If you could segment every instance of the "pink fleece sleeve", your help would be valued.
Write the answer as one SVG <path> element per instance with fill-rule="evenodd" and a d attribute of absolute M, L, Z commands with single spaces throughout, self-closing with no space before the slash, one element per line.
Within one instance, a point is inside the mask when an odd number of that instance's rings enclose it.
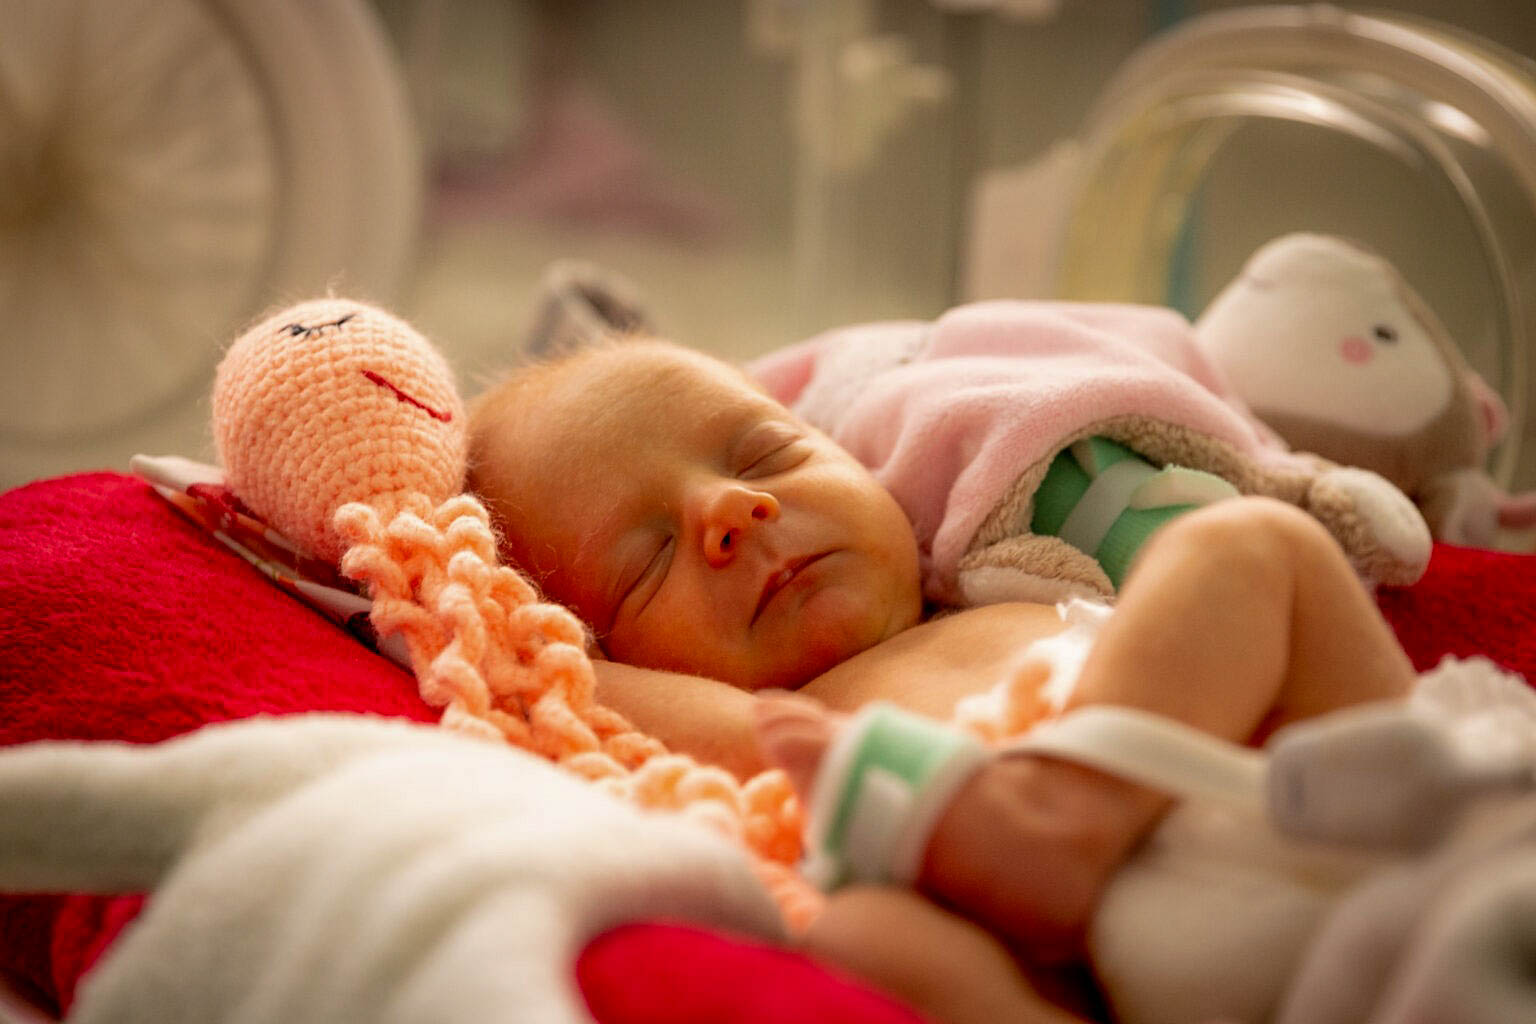
<path fill-rule="evenodd" d="M 1261 459 L 1285 452 L 1245 409 L 1227 398 L 1225 383 L 1194 346 L 1189 322 L 1170 310 L 1135 305 L 999 301 L 957 307 L 915 333 L 910 325 L 865 325 L 827 333 L 812 341 L 814 357 L 805 345 L 784 352 L 764 373 L 785 394 L 802 397 L 796 409 L 849 450 L 896 496 L 917 532 L 930 597 L 953 601 L 956 567 L 976 529 L 1023 472 L 1047 459 L 1073 438 L 1123 417 L 1162 421 Z M 836 401 L 808 401 L 813 394 Z"/>

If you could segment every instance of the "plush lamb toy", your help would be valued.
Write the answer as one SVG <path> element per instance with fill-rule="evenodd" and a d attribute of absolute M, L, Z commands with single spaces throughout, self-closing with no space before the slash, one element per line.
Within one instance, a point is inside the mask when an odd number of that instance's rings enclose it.
<path fill-rule="evenodd" d="M 1482 470 L 1489 451 L 1507 429 L 1507 412 L 1499 396 L 1469 367 L 1441 322 L 1388 261 L 1351 243 L 1332 236 L 1299 233 L 1282 236 L 1261 247 L 1196 322 L 1197 342 L 1253 411 L 1294 449 L 1312 452 L 1338 463 L 1370 469 L 1389 479 L 1416 502 L 1437 538 L 1455 543 L 1489 546 L 1498 527 L 1520 528 L 1536 524 L 1536 493 L 1511 497 L 1498 488 Z"/>

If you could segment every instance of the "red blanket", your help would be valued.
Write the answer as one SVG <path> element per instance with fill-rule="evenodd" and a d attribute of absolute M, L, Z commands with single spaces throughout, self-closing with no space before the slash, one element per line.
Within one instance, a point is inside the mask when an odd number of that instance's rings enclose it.
<path fill-rule="evenodd" d="M 0 496 L 0 698 L 4 707 L 0 744 L 48 738 L 160 740 L 211 722 L 263 713 L 340 710 L 433 720 L 407 672 L 363 647 L 344 630 L 293 600 L 173 512 L 140 481 L 116 474 L 90 474 L 35 483 Z M 835 976 L 797 955 L 691 929 L 657 924 L 621 928 L 590 945 L 575 970 L 596 1017 L 607 1024 L 828 1019 L 864 1024 L 916 1020 L 906 1009 Z M 1430 667 L 1446 653 L 1484 653 L 1511 670 L 1536 678 L 1536 558 L 1440 546 L 1425 580 L 1412 589 L 1384 592 L 1380 602 L 1417 666 Z M 55 895 L 0 898 L 0 970 L 11 984 L 51 1008 L 67 1007 L 78 979 L 138 909 L 138 899 Z"/>

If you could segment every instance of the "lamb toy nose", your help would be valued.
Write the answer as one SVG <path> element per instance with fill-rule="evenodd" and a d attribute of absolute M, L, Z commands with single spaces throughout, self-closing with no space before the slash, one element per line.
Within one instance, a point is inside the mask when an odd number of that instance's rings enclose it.
<path fill-rule="evenodd" d="M 1348 363 L 1355 365 L 1361 365 L 1370 361 L 1374 354 L 1374 350 L 1370 342 L 1359 336 L 1354 335 L 1344 338 L 1340 344 L 1340 352 L 1343 359 Z"/>

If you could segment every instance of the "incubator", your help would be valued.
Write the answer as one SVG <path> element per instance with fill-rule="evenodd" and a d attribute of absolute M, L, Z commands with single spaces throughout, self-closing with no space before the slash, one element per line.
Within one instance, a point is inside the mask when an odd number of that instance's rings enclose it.
<path fill-rule="evenodd" d="M 1360 239 L 1393 262 L 1443 319 L 1475 369 L 1504 397 L 1512 425 L 1489 470 L 1511 490 L 1536 486 L 1536 446 L 1527 407 L 1536 300 L 1536 21 L 1524 2 L 1475 6 L 1420 0 L 1413 15 L 1321 6 L 1242 6 L 1224 1 L 863 0 L 549 4 L 431 0 L 132 0 L 15 0 L 0 47 L 0 307 L 6 326 L 0 393 L 0 486 L 86 467 L 122 469 L 136 450 L 209 456 L 205 398 L 218 352 L 263 309 L 331 289 L 394 307 L 445 348 L 469 392 L 505 362 L 535 310 L 544 267 L 573 255 L 627 275 L 665 333 L 732 358 L 749 358 L 836 324 L 927 317 L 974 297 L 1089 298 L 1167 303 L 1194 317 L 1260 244 L 1286 231 L 1318 231 Z"/>
<path fill-rule="evenodd" d="M 1305 230 L 1360 239 L 1397 266 L 1445 323 L 1474 368 L 1503 395 L 1511 414 L 1508 439 L 1496 457 L 1495 476 L 1508 483 L 1518 470 L 1525 487 L 1536 478 L 1519 449 L 1530 446 L 1527 418 L 1530 349 L 1536 336 L 1536 64 L 1489 41 L 1422 19 L 1313 6 L 1239 9 L 1195 20 L 1146 45 L 1119 71 L 1100 96 L 1082 132 L 1055 255 L 1055 292 L 1062 297 L 1163 302 L 1195 317 L 1259 246 L 1285 232 Z"/>

